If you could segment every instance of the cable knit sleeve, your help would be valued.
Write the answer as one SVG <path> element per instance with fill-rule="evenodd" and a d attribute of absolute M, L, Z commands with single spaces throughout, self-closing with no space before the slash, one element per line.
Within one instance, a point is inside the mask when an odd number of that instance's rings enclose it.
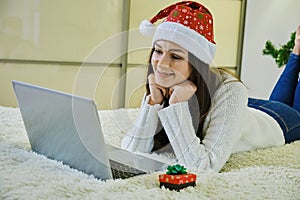
<path fill-rule="evenodd" d="M 161 109 L 161 105 L 157 104 L 152 106 L 148 104 L 149 98 L 149 96 L 147 96 L 142 103 L 140 111 L 133 125 L 123 139 L 121 143 L 121 147 L 129 151 L 136 152 L 151 152 L 152 148 L 153 148 L 154 142 L 153 138 L 156 132 L 158 121 L 158 116 L 157 111 Z"/>
<path fill-rule="evenodd" d="M 206 134 L 202 142 L 196 135 L 192 124 L 192 120 L 188 104 L 189 103 L 185 102 L 174 104 L 158 112 L 159 117 L 165 129 L 175 154 L 179 163 L 192 167 L 197 167 L 203 169 L 211 168 L 216 171 L 219 171 L 230 157 L 233 147 L 240 138 L 241 136 L 241 121 L 246 110 L 247 100 L 247 91 L 244 85 L 239 82 L 230 82 L 219 87 L 212 98 L 212 102 L 210 110 L 206 118 L 203 130 Z"/>

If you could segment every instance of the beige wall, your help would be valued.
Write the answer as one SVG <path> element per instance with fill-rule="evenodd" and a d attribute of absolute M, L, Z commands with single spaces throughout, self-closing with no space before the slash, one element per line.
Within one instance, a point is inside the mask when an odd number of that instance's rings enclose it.
<path fill-rule="evenodd" d="M 145 0 L 131 0 L 130 8 L 128 57 L 126 77 L 122 75 L 121 70 L 122 38 L 119 34 L 122 30 L 122 20 L 123 0 L 88 0 L 27 0 L 23 1 L 13 0 L 0 0 L 0 105 L 9 106 L 17 106 L 11 85 L 11 80 L 18 80 L 46 87 L 93 98 L 100 109 L 107 109 L 116 108 L 123 104 L 121 95 L 124 82 L 121 80 L 125 78 L 126 85 L 125 107 L 139 107 L 140 101 L 144 91 L 145 73 L 146 69 L 145 65 L 150 47 L 150 38 L 142 38 L 139 34 L 137 29 L 142 19 L 149 19 L 161 9 L 177 1 Z M 217 53 L 213 65 L 231 67 L 236 67 L 239 28 L 241 4 L 241 0 L 202 0 L 203 4 L 211 10 L 214 16 L 215 28 L 215 39 L 217 43 Z"/>
<path fill-rule="evenodd" d="M 259 98 L 268 99 L 284 67 L 278 68 L 273 58 L 262 54 L 262 49 L 264 49 L 266 40 L 270 40 L 275 44 L 277 48 L 282 44 L 286 44 L 290 38 L 290 34 L 295 31 L 298 25 L 300 25 L 300 11 L 299 13 L 300 4 L 300 0 L 272 0 L 271 6 L 269 0 L 250 0 L 247 5 L 247 9 L 245 27 L 245 32 L 243 52 L 243 68 L 241 72 L 241 77 L 243 81 L 247 86 L 249 96 Z M 257 30 L 259 30 L 259 34 L 257 34 Z"/>

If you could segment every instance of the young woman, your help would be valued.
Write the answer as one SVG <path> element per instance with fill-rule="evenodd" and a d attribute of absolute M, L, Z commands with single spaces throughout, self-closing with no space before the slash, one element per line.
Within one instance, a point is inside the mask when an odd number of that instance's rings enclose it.
<path fill-rule="evenodd" d="M 270 100 L 248 99 L 246 86 L 225 70 L 209 67 L 215 52 L 215 43 L 213 38 L 212 17 L 208 9 L 198 3 L 190 1 L 184 1 L 170 6 L 158 13 L 148 24 L 144 22 L 141 28 L 151 31 L 150 25 L 162 18 L 166 18 L 156 29 L 153 38 L 153 48 L 150 55 L 148 73 L 148 82 L 146 86 L 147 92 L 141 106 L 139 115 L 131 130 L 127 133 L 122 142 L 122 148 L 137 152 L 160 152 L 171 151 L 175 153 L 178 162 L 188 167 L 198 167 L 204 169 L 210 168 L 219 171 L 224 165 L 232 153 L 280 145 L 300 139 L 300 84 L 297 79 L 300 69 L 300 27 L 298 27 L 294 50 L 286 67 L 274 89 Z"/>

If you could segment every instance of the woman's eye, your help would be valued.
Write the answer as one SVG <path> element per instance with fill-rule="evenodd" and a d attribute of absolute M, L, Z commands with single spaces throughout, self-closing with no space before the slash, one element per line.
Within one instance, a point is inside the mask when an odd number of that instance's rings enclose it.
<path fill-rule="evenodd" d="M 183 58 L 177 55 L 173 54 L 172 57 L 173 59 L 180 60 Z"/>
<path fill-rule="evenodd" d="M 162 54 L 163 52 L 161 50 L 155 49 L 154 52 L 158 54 Z"/>

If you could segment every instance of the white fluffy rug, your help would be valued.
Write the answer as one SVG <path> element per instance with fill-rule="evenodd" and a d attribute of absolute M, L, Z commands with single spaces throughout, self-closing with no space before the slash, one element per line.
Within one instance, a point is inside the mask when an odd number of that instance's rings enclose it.
<path fill-rule="evenodd" d="M 194 169 L 189 169 L 190 172 L 197 174 L 197 186 L 185 189 L 180 192 L 171 191 L 159 188 L 158 177 L 159 172 L 135 177 L 123 180 L 110 180 L 105 182 L 96 179 L 55 161 L 46 158 L 31 151 L 19 110 L 16 108 L 0 107 L 0 199 L 115 199 L 119 198 L 126 199 L 252 199 L 300 199 L 300 141 L 295 142 L 284 146 L 234 154 L 219 174 L 212 171 L 202 171 Z M 119 146 L 124 133 L 130 125 L 139 109 L 122 109 L 111 111 L 99 111 L 106 142 Z M 168 160 L 170 155 L 150 155 L 156 158 Z"/>

